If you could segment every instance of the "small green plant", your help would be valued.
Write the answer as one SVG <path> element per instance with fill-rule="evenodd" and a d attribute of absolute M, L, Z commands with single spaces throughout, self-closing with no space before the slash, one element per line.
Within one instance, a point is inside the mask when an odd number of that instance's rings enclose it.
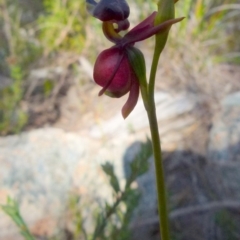
<path fill-rule="evenodd" d="M 97 217 L 97 224 L 93 235 L 92 240 L 101 239 L 114 239 L 119 240 L 126 239 L 131 239 L 131 234 L 129 229 L 129 225 L 132 219 L 133 212 L 138 204 L 140 197 L 139 193 L 137 189 L 132 188 L 132 183 L 140 176 L 145 173 L 148 169 L 148 158 L 152 155 L 151 142 L 148 138 L 146 142 L 141 144 L 141 148 L 138 154 L 134 157 L 133 161 L 129 164 L 129 173 L 127 177 L 125 186 L 122 191 L 117 177 L 115 174 L 113 166 L 108 162 L 102 165 L 103 170 L 109 177 L 110 184 L 113 190 L 114 202 L 111 204 L 106 203 L 104 211 L 99 213 Z M 125 211 L 120 210 L 125 208 Z"/>
<path fill-rule="evenodd" d="M 0 42 L 0 72 L 4 75 L 9 77 L 11 81 L 7 87 L 0 89 L 0 134 L 4 135 L 6 134 L 19 132 L 23 127 L 27 121 L 27 116 L 21 107 L 21 102 L 24 93 L 23 86 L 29 70 L 29 68 L 32 63 L 37 57 L 41 51 L 28 34 L 28 29 L 21 23 L 22 9 L 18 1 L 14 0 L 0 0 L 0 36 L 2 36 Z"/>
<path fill-rule="evenodd" d="M 215 222 L 217 225 L 221 230 L 222 234 L 226 240 L 235 240 L 239 239 L 239 237 L 237 233 L 238 227 L 236 223 L 233 219 L 231 213 L 224 209 L 225 210 L 218 211 L 215 215 Z"/>
<path fill-rule="evenodd" d="M 13 199 L 9 197 L 8 197 L 6 205 L 2 205 L 1 207 L 4 212 L 12 219 L 19 229 L 23 237 L 27 240 L 34 240 L 34 238 L 32 234 L 30 232 L 25 222 L 22 217 L 20 212 L 18 203 Z"/>
<path fill-rule="evenodd" d="M 72 230 L 73 239 L 76 240 L 80 238 L 82 236 L 84 236 L 84 239 L 87 239 L 87 234 L 84 225 L 84 218 L 82 213 L 81 204 L 81 197 L 75 194 L 71 194 L 69 198 L 68 206 L 68 212 L 69 210 L 72 214 L 72 219 L 71 217 L 73 229 Z"/>
<path fill-rule="evenodd" d="M 4 134 L 11 133 L 15 133 L 20 131 L 27 121 L 27 116 L 25 112 L 19 107 L 19 104 L 23 96 L 22 85 L 23 74 L 20 66 L 16 65 L 12 65 L 10 69 L 11 77 L 13 83 L 9 86 L 1 90 L 0 91 L 0 133 L 4 135 Z"/>

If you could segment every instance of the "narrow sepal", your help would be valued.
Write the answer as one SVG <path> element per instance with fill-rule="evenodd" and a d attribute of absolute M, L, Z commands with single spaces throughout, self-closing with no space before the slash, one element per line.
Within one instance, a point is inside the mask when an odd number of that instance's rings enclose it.
<path fill-rule="evenodd" d="M 127 56 L 131 66 L 136 75 L 140 85 L 147 86 L 146 75 L 146 66 L 144 57 L 142 53 L 138 48 L 132 47 L 127 47 L 125 51 L 126 51 Z"/>
<path fill-rule="evenodd" d="M 153 27 L 144 29 L 146 31 L 142 31 L 142 29 L 138 29 L 134 31 L 131 31 L 125 35 L 121 42 L 124 44 L 129 44 L 144 40 L 156 34 L 158 34 L 167 30 L 171 25 L 180 21 L 184 19 L 185 18 L 175 18 L 177 19 L 173 19 L 163 22 L 163 23 Z"/>
<path fill-rule="evenodd" d="M 157 13 L 155 10 L 153 13 L 141 22 L 135 26 L 135 27 L 131 29 L 131 33 L 133 30 L 133 32 L 137 30 L 145 29 L 145 27 L 152 27 L 154 24 L 154 20 L 157 14 Z"/>
<path fill-rule="evenodd" d="M 132 68 L 136 75 L 140 86 L 141 92 L 141 93 L 146 110 L 148 110 L 147 101 L 148 103 L 148 88 L 146 76 L 146 66 L 144 56 L 142 52 L 138 49 L 134 47 L 128 47 L 126 50 L 126 52 L 127 56 Z"/>
<path fill-rule="evenodd" d="M 134 73 L 132 73 L 132 83 L 129 94 L 127 101 L 124 105 L 122 109 L 122 115 L 124 119 L 126 119 L 132 111 L 136 105 L 138 100 L 139 94 L 139 85 L 137 79 L 136 81 L 136 76 L 134 76 L 133 77 Z"/>

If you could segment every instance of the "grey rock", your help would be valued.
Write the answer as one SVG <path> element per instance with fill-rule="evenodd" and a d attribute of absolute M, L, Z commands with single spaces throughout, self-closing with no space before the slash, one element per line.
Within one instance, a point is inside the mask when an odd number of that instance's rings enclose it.
<path fill-rule="evenodd" d="M 5 76 L 0 74 L 0 90 L 5 88 L 11 85 L 12 81 L 13 80 Z"/>
<path fill-rule="evenodd" d="M 221 103 L 221 107 L 220 111 L 215 118 L 210 134 L 208 148 L 208 152 L 207 157 L 211 163 L 216 166 L 207 174 L 218 176 L 217 180 L 214 184 L 219 190 L 219 196 L 225 197 L 229 197 L 239 199 L 240 197 L 240 184 L 239 186 L 240 178 L 239 174 L 240 170 L 240 92 L 236 92 L 224 98 Z"/>
<path fill-rule="evenodd" d="M 240 92 L 237 92 L 230 95 L 223 99 L 221 103 L 221 108 L 219 113 L 213 122 L 212 128 L 210 132 L 210 139 L 208 153 L 208 157 L 213 160 L 223 163 L 240 163 Z"/>
<path fill-rule="evenodd" d="M 53 217 L 58 218 L 65 207 L 69 191 L 74 187 L 74 173 L 79 163 L 84 158 L 85 150 L 85 144 L 83 140 L 74 134 L 66 133 L 59 129 L 40 129 L 28 133 L 24 133 L 17 136 L 9 136 L 4 138 L 0 138 L 0 199 L 3 204 L 5 196 L 10 195 L 18 200 L 21 207 L 22 213 L 29 226 L 32 227 L 40 220 L 46 217 Z M 9 234 L 17 231 L 15 227 L 11 222 L 7 216 L 0 212 L 0 239 L 8 239 Z M 17 237 L 13 239 L 19 239 Z"/>
<path fill-rule="evenodd" d="M 158 120 L 161 125 L 164 121 L 166 126 L 160 127 L 160 131 L 164 131 L 161 133 L 164 133 L 169 130 L 169 125 L 171 125 L 170 129 L 179 128 L 185 127 L 194 122 L 194 120 L 192 117 L 184 120 L 180 119 L 181 115 L 186 114 L 190 112 L 195 108 L 197 103 L 198 103 L 199 99 L 193 96 L 181 94 L 177 96 L 171 96 L 170 94 L 163 92 L 155 92 L 156 109 Z M 118 133 L 124 134 L 128 134 L 129 130 L 134 131 L 138 131 L 148 127 L 148 121 L 144 105 L 142 100 L 140 100 L 135 108 L 124 122 L 120 113 L 108 120 L 104 125 L 99 128 L 98 126 L 92 128 L 91 132 L 91 136 L 98 138 L 102 137 L 104 135 L 108 135 L 112 136 Z M 174 122 L 177 122 L 175 127 Z"/>
<path fill-rule="evenodd" d="M 112 141 L 105 142 L 103 145 L 75 133 L 71 133 L 55 128 L 45 128 L 28 132 L 13 136 L 4 137 L 0 138 L 0 204 L 5 204 L 8 195 L 14 198 L 19 202 L 21 212 L 28 225 L 33 232 L 44 235 L 52 235 L 56 225 L 62 218 L 67 206 L 70 194 L 74 193 L 80 196 L 87 201 L 91 198 L 91 205 L 89 201 L 87 206 L 94 206 L 105 201 L 111 202 L 112 198 L 112 193 L 109 186 L 108 179 L 101 170 L 101 164 L 106 161 L 110 161 L 114 164 L 116 172 L 121 179 L 123 179 L 122 161 L 122 157 L 128 142 Z M 17 229 L 11 220 L 1 210 L 0 215 L 0 240 L 10 240 L 12 235 L 15 240 L 21 239 Z M 89 226 L 89 215 L 86 209 L 86 222 Z M 44 223 L 45 232 L 40 232 Z M 109 149 L 113 149 L 110 156 Z M 120 180 L 120 184 L 124 183 Z"/>

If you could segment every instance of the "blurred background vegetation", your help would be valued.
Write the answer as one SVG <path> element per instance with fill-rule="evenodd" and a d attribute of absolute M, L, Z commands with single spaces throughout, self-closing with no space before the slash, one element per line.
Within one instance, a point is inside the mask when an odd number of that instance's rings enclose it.
<path fill-rule="evenodd" d="M 0 0 L 0 134 L 5 135 L 18 132 L 34 123 L 34 108 L 30 108 L 33 102 L 50 102 L 56 107 L 59 95 L 66 93 L 67 89 L 66 78 L 70 75 L 75 77 L 80 84 L 87 84 L 83 79 L 78 70 L 79 56 L 83 56 L 93 63 L 97 53 L 104 45 L 109 44 L 104 39 L 101 32 L 101 24 L 87 15 L 84 1 L 74 0 Z M 185 67 L 197 66 L 197 71 L 202 71 L 207 63 L 215 64 L 225 62 L 238 65 L 240 61 L 240 42 L 239 37 L 240 5 L 238 0 L 187 0 L 177 2 L 176 16 L 186 16 L 185 20 L 175 26 L 169 42 L 169 58 L 176 58 L 180 62 L 184 61 Z M 156 1 L 146 2 L 142 0 L 129 1 L 132 11 L 131 17 L 134 24 L 156 9 Z M 48 70 L 51 66 L 56 75 L 43 74 L 43 69 Z M 45 120 L 50 122 L 56 120 L 58 114 L 50 119 Z M 42 69 L 40 78 L 34 70 Z M 138 12 L 138 9 L 144 9 L 144 12 Z"/>

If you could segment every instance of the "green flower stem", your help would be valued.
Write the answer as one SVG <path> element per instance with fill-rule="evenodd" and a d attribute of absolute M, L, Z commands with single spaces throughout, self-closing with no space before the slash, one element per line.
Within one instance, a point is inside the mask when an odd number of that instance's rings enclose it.
<path fill-rule="evenodd" d="M 160 138 L 158 127 L 154 95 L 154 90 L 157 67 L 160 55 L 157 51 L 155 51 L 153 59 L 149 83 L 148 94 L 148 101 L 147 105 L 148 107 L 147 112 L 149 121 L 152 140 L 153 149 L 155 165 L 156 183 L 158 199 L 159 220 L 161 236 L 161 240 L 170 240 L 169 232 L 168 211 L 166 197 L 166 193 L 164 177 L 163 163 L 162 156 Z"/>

